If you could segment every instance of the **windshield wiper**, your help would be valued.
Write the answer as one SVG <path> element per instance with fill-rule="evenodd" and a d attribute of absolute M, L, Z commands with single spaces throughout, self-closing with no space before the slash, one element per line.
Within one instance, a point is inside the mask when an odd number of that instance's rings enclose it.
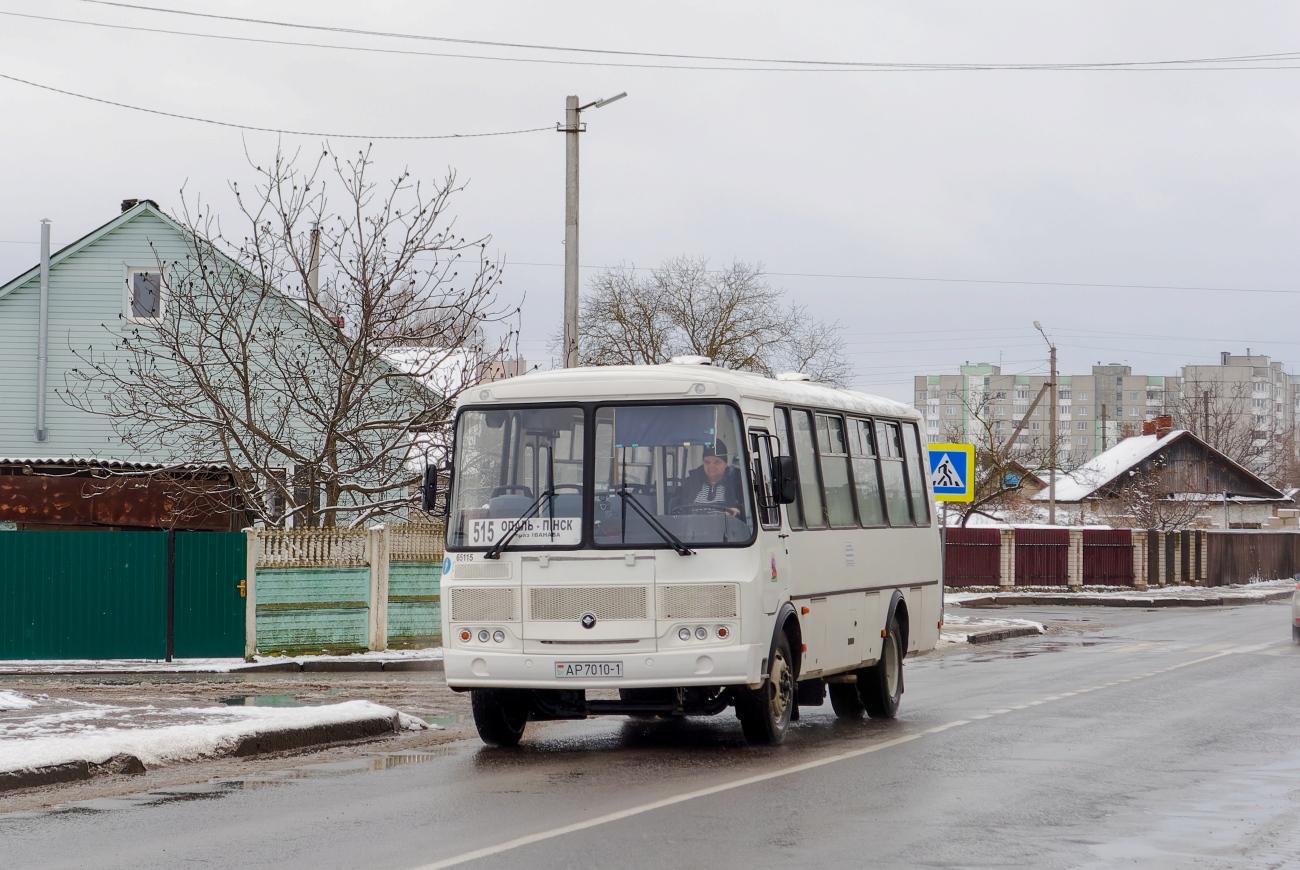
<path fill-rule="evenodd" d="M 658 521 L 652 513 L 647 510 L 635 496 L 624 488 L 619 488 L 616 492 L 626 505 L 631 505 L 642 518 L 646 520 L 647 524 L 655 531 L 682 556 L 692 555 L 693 553 L 680 539 Z"/>
<path fill-rule="evenodd" d="M 489 548 L 484 554 L 485 559 L 499 559 L 501 553 L 505 547 L 515 536 L 523 526 L 525 522 L 537 514 L 543 502 L 553 496 L 553 490 L 544 490 L 515 524 L 507 534 Z"/>

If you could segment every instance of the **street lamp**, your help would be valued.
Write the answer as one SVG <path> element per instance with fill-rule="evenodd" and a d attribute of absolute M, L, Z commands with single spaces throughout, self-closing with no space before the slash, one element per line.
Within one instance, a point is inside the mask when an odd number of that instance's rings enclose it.
<path fill-rule="evenodd" d="M 1039 321 L 1035 320 L 1033 324 L 1048 344 L 1050 351 L 1049 397 L 1050 403 L 1049 426 L 1049 438 L 1051 447 L 1049 475 L 1049 524 L 1056 525 L 1056 486 L 1055 475 L 1057 463 L 1057 417 L 1058 413 L 1057 396 L 1057 358 L 1055 345 L 1045 333 Z"/>
<path fill-rule="evenodd" d="M 564 368 L 578 366 L 579 255 L 578 246 L 579 162 L 578 134 L 586 130 L 579 118 L 581 112 L 590 108 L 600 108 L 628 96 L 624 91 L 612 97 L 600 99 L 580 106 L 576 94 L 566 97 L 566 119 L 563 126 L 557 124 L 557 131 L 566 133 L 566 200 L 564 326 L 563 338 Z"/>

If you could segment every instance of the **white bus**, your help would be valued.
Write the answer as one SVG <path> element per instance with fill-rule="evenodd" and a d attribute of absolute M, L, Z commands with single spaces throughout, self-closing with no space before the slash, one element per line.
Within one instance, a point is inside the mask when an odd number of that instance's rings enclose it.
<path fill-rule="evenodd" d="M 750 743 L 780 743 L 801 706 L 821 706 L 828 693 L 837 716 L 894 717 L 903 691 L 903 658 L 936 645 L 942 609 L 940 537 L 930 505 L 927 459 L 915 409 L 892 401 L 811 383 L 717 369 L 697 357 L 662 365 L 571 369 L 523 376 L 470 389 L 457 408 L 442 592 L 445 677 L 450 688 L 471 692 L 476 729 L 488 745 L 518 744 L 528 720 L 578 719 L 600 714 L 673 718 L 734 710 Z"/>

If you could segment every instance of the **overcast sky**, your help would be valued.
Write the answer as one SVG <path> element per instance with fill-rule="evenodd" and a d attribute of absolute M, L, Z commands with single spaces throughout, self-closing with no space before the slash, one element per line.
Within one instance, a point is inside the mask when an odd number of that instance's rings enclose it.
<path fill-rule="evenodd" d="M 207 19 L 69 0 L 0 0 L 0 13 L 51 16 L 64 23 L 0 14 L 0 74 L 107 100 L 251 126 L 372 135 L 427 135 L 554 127 L 569 93 L 588 101 L 628 90 L 630 98 L 583 116 L 581 257 L 585 280 L 604 264 L 652 266 L 673 255 L 758 261 L 815 316 L 841 323 L 862 389 L 910 401 L 912 374 L 951 372 L 963 361 L 1001 361 L 1006 372 L 1044 372 L 1047 350 L 1031 323 L 1040 320 L 1059 346 L 1062 373 L 1085 373 L 1094 362 L 1124 362 L 1142 374 L 1176 374 L 1181 364 L 1216 361 L 1219 351 L 1268 353 L 1299 373 L 1300 54 L 1277 69 L 810 71 L 705 71 L 453 58 L 255 43 L 68 23 L 73 20 L 268 40 L 588 63 L 691 63 L 364 36 Z M 1300 51 L 1300 6 L 1294 3 L 1052 2 L 532 3 L 139 0 L 152 6 L 338 27 L 490 41 L 662 53 L 818 60 L 979 65 L 1184 60 Z M 252 180 L 243 151 L 262 161 L 273 155 L 278 137 L 115 108 L 0 79 L 7 121 L 0 142 L 0 281 L 36 263 L 39 218 L 51 218 L 56 247 L 111 219 L 125 197 L 149 197 L 178 212 L 182 185 L 232 216 L 227 180 Z M 507 264 L 507 292 L 526 297 L 523 353 L 548 366 L 562 298 L 564 142 L 547 131 L 484 139 L 376 142 L 381 169 L 434 177 L 453 166 L 469 184 L 455 206 L 462 232 L 487 235 Z M 1114 284 L 1284 292 L 1082 287 L 1061 284 Z M 320 137 L 284 136 L 284 145 L 314 151 Z M 333 140 L 335 147 L 360 147 L 365 140 Z"/>

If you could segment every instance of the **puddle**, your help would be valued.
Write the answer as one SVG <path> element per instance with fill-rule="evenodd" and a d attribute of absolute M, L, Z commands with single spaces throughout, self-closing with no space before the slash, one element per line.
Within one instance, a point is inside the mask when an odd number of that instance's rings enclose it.
<path fill-rule="evenodd" d="M 291 694 L 267 694 L 265 695 L 249 695 L 237 696 L 221 699 L 221 704 L 229 706 L 253 706 L 276 707 L 301 707 L 306 705 Z"/>
<path fill-rule="evenodd" d="M 466 714 L 462 713 L 437 716 L 431 716 L 423 717 L 424 721 L 429 724 L 445 726 L 462 724 L 472 719 L 471 714 Z"/>

